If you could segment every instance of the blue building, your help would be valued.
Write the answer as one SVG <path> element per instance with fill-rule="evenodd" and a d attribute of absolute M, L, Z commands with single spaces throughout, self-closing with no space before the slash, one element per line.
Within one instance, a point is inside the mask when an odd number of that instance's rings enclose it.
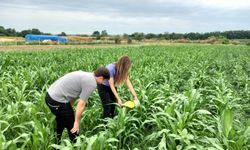
<path fill-rule="evenodd" d="M 39 41 L 49 40 L 63 43 L 67 43 L 68 41 L 68 39 L 67 38 L 51 35 L 38 35 L 28 34 L 26 35 L 25 36 L 25 40 L 26 42 Z"/>

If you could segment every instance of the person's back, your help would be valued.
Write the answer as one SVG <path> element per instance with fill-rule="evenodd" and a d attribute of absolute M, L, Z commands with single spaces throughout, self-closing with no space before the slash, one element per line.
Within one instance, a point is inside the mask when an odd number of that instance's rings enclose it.
<path fill-rule="evenodd" d="M 77 134 L 78 136 L 80 119 L 81 115 L 84 110 L 87 101 L 90 94 L 94 91 L 98 84 L 102 84 L 104 80 L 109 80 L 110 76 L 109 71 L 104 67 L 100 67 L 93 73 L 81 71 L 77 71 L 69 73 L 65 75 L 57 80 L 51 85 L 47 91 L 45 99 L 46 103 L 50 109 L 52 113 L 56 116 L 56 124 L 57 139 L 60 140 L 64 128 L 67 128 L 69 136 L 71 141 L 75 141 Z M 79 99 L 76 109 L 75 114 L 72 106 L 75 99 Z"/>
<path fill-rule="evenodd" d="M 97 85 L 94 77 L 93 73 L 81 71 L 76 71 L 67 74 L 57 80 L 49 87 L 48 92 L 49 94 L 55 101 L 63 103 L 67 103 L 78 98 L 85 100 L 87 100 L 92 91 L 96 88 Z"/>

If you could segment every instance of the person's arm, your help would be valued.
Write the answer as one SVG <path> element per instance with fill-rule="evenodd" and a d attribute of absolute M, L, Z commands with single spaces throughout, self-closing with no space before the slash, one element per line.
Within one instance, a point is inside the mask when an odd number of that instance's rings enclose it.
<path fill-rule="evenodd" d="M 81 115 L 84 110 L 86 103 L 86 102 L 87 101 L 83 100 L 80 99 L 78 103 L 76 108 L 75 119 L 74 125 L 72 129 L 71 128 L 71 133 L 75 133 L 75 132 L 79 133 L 79 126 Z"/>
<path fill-rule="evenodd" d="M 126 81 L 126 83 L 130 91 L 134 97 L 134 100 L 138 100 L 137 94 L 136 93 L 130 80 L 129 81 L 129 76 Z"/>
<path fill-rule="evenodd" d="M 117 100 L 119 105 L 122 105 L 122 101 L 119 96 L 115 88 L 114 81 L 113 77 L 112 76 L 109 80 L 109 84 L 111 89 Z"/>

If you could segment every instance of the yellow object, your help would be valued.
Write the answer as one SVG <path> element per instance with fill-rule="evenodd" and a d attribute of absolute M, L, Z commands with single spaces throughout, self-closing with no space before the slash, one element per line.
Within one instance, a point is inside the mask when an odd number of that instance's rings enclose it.
<path fill-rule="evenodd" d="M 135 105 L 134 101 L 128 100 L 130 101 L 125 101 L 127 102 L 123 103 L 123 106 L 130 108 L 134 108 L 135 106 Z"/>

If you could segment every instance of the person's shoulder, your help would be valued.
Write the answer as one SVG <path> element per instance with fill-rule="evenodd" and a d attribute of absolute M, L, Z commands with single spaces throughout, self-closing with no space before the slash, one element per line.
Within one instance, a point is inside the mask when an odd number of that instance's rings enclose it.
<path fill-rule="evenodd" d="M 79 70 L 75 71 L 73 71 L 67 74 L 76 75 L 84 73 L 83 71 Z"/>
<path fill-rule="evenodd" d="M 87 82 L 97 83 L 96 82 L 94 77 L 94 73 L 91 72 L 79 71 L 79 74 L 82 79 L 82 81 Z"/>
<path fill-rule="evenodd" d="M 114 68 L 115 67 L 115 63 L 110 63 L 112 64 L 109 64 L 105 67 L 108 68 Z"/>
<path fill-rule="evenodd" d="M 77 70 L 75 71 L 69 72 L 69 74 L 80 73 L 85 72 L 81 70 Z"/>
<path fill-rule="evenodd" d="M 90 76 L 93 74 L 90 72 L 83 71 L 81 70 L 77 70 L 79 71 L 74 71 L 69 74 L 73 74 L 71 75 L 75 76 L 73 75 L 78 76 Z"/>
<path fill-rule="evenodd" d="M 80 73 L 78 74 L 82 74 L 91 76 L 91 75 L 94 73 L 90 72 L 80 70 L 76 72 Z"/>

